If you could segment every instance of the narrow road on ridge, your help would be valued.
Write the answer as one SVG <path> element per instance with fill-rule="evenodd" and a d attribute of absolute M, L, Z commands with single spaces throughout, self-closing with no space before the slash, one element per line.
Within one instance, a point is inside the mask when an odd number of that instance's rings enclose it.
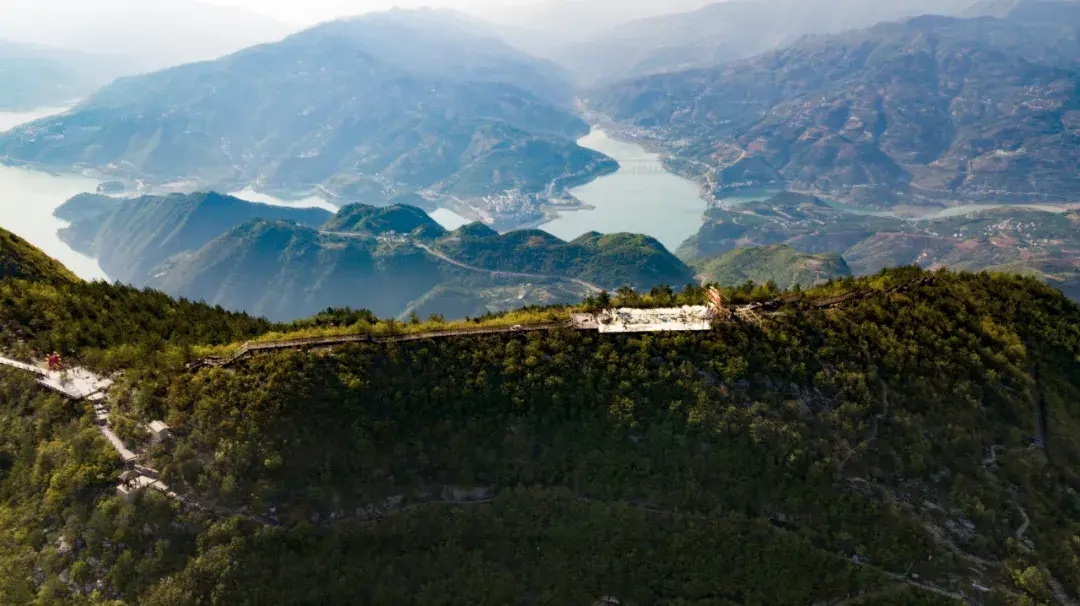
<path fill-rule="evenodd" d="M 429 254 L 445 262 L 467 270 L 488 274 L 498 277 L 516 277 L 521 278 L 554 280 L 571 282 L 584 287 L 594 292 L 600 292 L 604 289 L 594 284 L 578 279 L 564 276 L 495 270 L 480 267 L 464 263 L 454 259 L 420 242 L 405 238 L 401 240 L 407 242 L 423 250 Z M 341 237 L 367 237 L 362 234 L 348 232 L 320 231 L 322 234 Z"/>
<path fill-rule="evenodd" d="M 596 292 L 600 292 L 604 289 L 598 286 L 579 279 L 560 276 L 496 270 L 491 270 L 470 265 L 461 262 L 453 259 L 438 251 L 426 245 L 416 242 L 412 242 L 415 246 L 446 262 L 465 269 L 480 272 L 486 272 L 498 277 L 516 277 L 536 279 L 548 279 L 572 282 Z"/>

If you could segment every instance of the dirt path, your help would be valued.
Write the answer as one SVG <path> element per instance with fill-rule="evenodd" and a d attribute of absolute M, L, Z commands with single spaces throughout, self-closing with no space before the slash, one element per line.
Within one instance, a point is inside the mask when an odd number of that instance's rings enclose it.
<path fill-rule="evenodd" d="M 1009 485 L 1008 490 L 1013 500 L 1013 504 L 1017 509 L 1022 519 L 1022 523 L 1016 530 L 1014 535 L 1019 547 L 1030 554 L 1034 550 L 1025 543 L 1025 536 L 1031 524 L 1030 518 L 1023 506 L 1019 502 L 1020 498 L 1015 486 Z M 1047 585 L 1056 602 L 1063 606 L 1076 606 L 1078 603 L 1070 597 L 1061 584 L 1046 567 L 1039 566 L 1046 576 Z M 1006 448 L 1001 445 L 992 445 L 990 449 L 990 456 L 982 461 L 982 465 L 987 474 L 992 474 L 989 468 L 992 465 L 996 465 L 998 456 Z"/>

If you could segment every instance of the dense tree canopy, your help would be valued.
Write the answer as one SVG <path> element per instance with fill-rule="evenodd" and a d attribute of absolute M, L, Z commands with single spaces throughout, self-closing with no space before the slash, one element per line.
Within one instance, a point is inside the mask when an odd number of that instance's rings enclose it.
<path fill-rule="evenodd" d="M 797 293 L 759 322 L 722 322 L 709 332 L 614 336 L 569 330 L 338 347 L 332 350 L 258 355 L 236 367 L 188 372 L 169 355 L 134 358 L 107 353 L 140 341 L 121 331 L 77 343 L 90 359 L 127 364 L 110 403 L 118 419 L 165 419 L 177 435 L 171 446 L 150 446 L 147 460 L 173 489 L 211 507 L 196 511 L 151 491 L 130 504 L 112 496 L 119 465 L 89 426 L 89 415 L 18 377 L 0 371 L 0 531 L 1 601 L 118 599 L 144 603 L 591 603 L 608 594 L 631 604 L 805 604 L 830 599 L 869 604 L 928 604 L 964 594 L 991 604 L 1048 602 L 1058 583 L 1072 595 L 1080 583 L 1075 535 L 1079 534 L 1080 310 L 1058 293 L 1029 279 L 984 275 L 929 274 L 910 268 Z M 166 353 L 187 343 L 239 339 L 260 329 L 258 321 L 191 304 L 172 303 L 175 315 L 202 319 L 207 328 L 198 333 L 146 322 Z M 164 304 L 161 295 L 100 285 L 95 294 L 125 310 Z M 376 320 L 360 310 L 328 310 L 312 321 L 276 330 L 302 330 Z M 688 302 L 702 293 L 659 288 L 648 294 L 614 293 L 614 303 Z M 38 297 L 10 297 L 2 309 L 28 326 L 47 309 Z M 830 310 L 809 304 L 847 293 L 863 293 Z M 732 300 L 769 294 L 750 286 L 730 292 Z M 103 325 L 126 326 L 103 311 Z M 81 316 L 49 319 L 56 328 Z"/>

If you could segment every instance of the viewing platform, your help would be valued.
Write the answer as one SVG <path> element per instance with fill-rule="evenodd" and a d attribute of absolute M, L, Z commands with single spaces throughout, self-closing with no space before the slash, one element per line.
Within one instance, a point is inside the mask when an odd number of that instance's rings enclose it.
<path fill-rule="evenodd" d="M 0 364 L 38 375 L 37 382 L 43 386 L 58 392 L 74 400 L 79 400 L 103 390 L 99 385 L 105 385 L 107 381 L 103 381 L 100 377 L 82 368 L 76 368 L 65 371 L 51 371 L 44 368 L 3 357 L 0 357 Z"/>
<path fill-rule="evenodd" d="M 572 314 L 572 323 L 578 330 L 596 330 L 601 333 L 632 333 L 682 331 L 706 331 L 711 330 L 715 312 L 708 306 L 684 306 L 675 308 L 661 308 L 649 309 L 623 308 L 604 310 L 594 314 Z"/>

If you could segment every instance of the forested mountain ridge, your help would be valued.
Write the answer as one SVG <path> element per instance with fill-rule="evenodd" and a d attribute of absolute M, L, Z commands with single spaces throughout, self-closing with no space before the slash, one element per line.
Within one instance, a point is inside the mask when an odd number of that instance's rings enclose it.
<path fill-rule="evenodd" d="M 109 397 L 112 419 L 126 439 L 144 444 L 133 423 L 163 418 L 173 429 L 173 441 L 141 446 L 164 482 L 204 507 L 187 507 L 151 489 L 128 501 L 114 495 L 121 467 L 82 411 L 0 367 L 0 532 L 0 594 L 7 602 L 116 599 L 147 604 L 365 602 L 380 603 L 522 601 L 541 594 L 558 603 L 593 603 L 603 595 L 638 604 L 663 602 L 804 604 L 846 598 L 860 604 L 1032 603 L 1076 595 L 1080 577 L 1071 536 L 1080 528 L 1080 499 L 1074 489 L 1080 462 L 1080 309 L 1056 292 L 1030 279 L 903 269 L 790 295 L 759 322 L 721 321 L 709 332 L 617 336 L 569 330 L 344 346 L 325 351 L 261 354 L 231 369 L 185 370 L 191 344 L 239 340 L 260 329 L 255 320 L 105 283 L 59 285 L 0 279 L 0 338 L 11 347 L 22 333 L 21 356 L 54 350 L 62 340 L 88 366 L 125 370 Z M 652 293 L 666 303 L 703 301 L 703 289 Z M 75 329 L 94 303 L 96 332 Z M 776 297 L 776 293 L 733 289 L 726 297 Z M 650 304 L 636 293 L 613 304 Z M 811 310 L 825 300 L 842 301 L 827 312 Z M 362 325 L 373 318 L 341 313 Z M 162 322 L 190 328 L 171 332 Z"/>
<path fill-rule="evenodd" d="M 6 161 L 69 170 L 76 166 L 121 179 L 140 180 L 150 185 L 182 182 L 190 188 L 234 191 L 250 184 L 268 192 L 324 195 L 373 203 L 416 192 L 473 199 L 500 194 L 516 196 L 523 213 L 574 181 L 614 169 L 614 162 L 600 154 L 577 146 L 572 139 L 588 133 L 588 125 L 568 110 L 519 86 L 525 81 L 553 94 L 564 88 L 557 70 L 545 61 L 528 57 L 493 39 L 477 35 L 451 15 L 433 11 L 397 11 L 322 24 L 272 44 L 256 46 L 214 61 L 191 64 L 115 81 L 67 113 L 21 126 L 0 137 L 0 154 Z"/>
<path fill-rule="evenodd" d="M 404 204 L 395 204 L 388 207 L 376 207 L 360 204 L 354 204 L 343 207 L 321 227 L 327 232 L 343 232 L 373 236 L 389 234 L 411 234 L 420 237 L 435 237 L 444 235 L 448 232 L 420 208 Z"/>
<path fill-rule="evenodd" d="M 211 192 L 118 199 L 106 196 L 80 195 L 68 201 L 57 210 L 57 217 L 79 217 L 69 226 L 60 231 L 61 238 L 75 250 L 97 259 L 108 276 L 126 283 L 144 284 L 152 277 L 158 265 L 177 254 L 200 248 L 235 226 L 256 219 L 276 220 L 285 219 L 316 227 L 328 220 L 332 214 L 322 209 L 297 209 L 254 203 Z"/>
<path fill-rule="evenodd" d="M 628 234 L 588 234 L 568 243 L 536 229 L 502 234 L 477 223 L 449 233 L 418 207 L 399 203 L 384 207 L 356 204 L 344 206 L 334 215 L 320 209 L 298 209 L 253 203 L 214 193 L 116 199 L 90 195 L 75 196 L 56 211 L 58 216 L 74 219 L 60 236 L 78 251 L 97 258 L 105 272 L 114 279 L 281 320 L 291 320 L 311 315 L 325 308 L 347 306 L 371 309 L 381 316 L 396 317 L 415 312 L 457 318 L 535 304 L 573 303 L 602 287 L 613 291 L 625 286 L 647 290 L 662 283 L 680 287 L 694 281 L 693 272 L 653 238 Z"/>
<path fill-rule="evenodd" d="M 458 260 L 490 270 L 567 276 L 593 283 L 612 290 L 625 285 L 643 291 L 662 284 L 678 287 L 695 282 L 692 271 L 653 238 L 638 234 L 619 233 L 602 235 L 593 231 L 567 242 L 541 230 L 519 230 L 501 235 L 483 225 L 473 224 L 435 242 L 435 248 Z"/>
<path fill-rule="evenodd" d="M 327 232 L 286 222 L 259 221 L 241 225 L 197 250 L 176 257 L 162 265 L 147 285 L 173 294 L 288 321 L 331 307 L 348 306 L 369 308 L 381 316 L 402 317 L 411 312 L 455 318 L 508 310 L 525 305 L 578 302 L 596 288 L 616 289 L 625 285 L 647 289 L 660 284 L 686 285 L 694 281 L 693 272 L 659 244 L 626 234 L 598 239 L 583 238 L 567 243 L 542 232 L 513 232 L 502 236 L 476 224 L 448 233 L 419 227 L 410 234 L 395 232 Z"/>
<path fill-rule="evenodd" d="M 922 17 L 835 36 L 808 38 L 790 47 L 721 68 L 665 74 L 619 84 L 594 96 L 595 108 L 640 127 L 672 148 L 672 166 L 702 179 L 717 198 L 746 187 L 788 187 L 881 207 L 901 201 L 968 200 L 1015 201 L 1078 199 L 1080 187 L 1072 170 L 1080 146 L 1073 122 L 1079 102 L 1080 68 L 1075 62 L 1080 16 L 1070 3 L 1045 3 L 1059 18 L 1051 23 L 1037 11 L 1014 10 L 1007 18 L 958 19 L 943 17 Z"/>
<path fill-rule="evenodd" d="M 380 241 L 374 237 L 345 237 L 323 233 L 317 229 L 283 221 L 255 221 L 240 225 L 193 251 L 167 262 L 147 285 L 177 295 L 280 319 L 297 319 L 330 307 L 350 306 L 368 308 L 384 316 L 394 317 L 403 313 L 410 303 L 459 273 L 414 246 Z M 490 284 L 477 280 L 477 291 Z"/>

